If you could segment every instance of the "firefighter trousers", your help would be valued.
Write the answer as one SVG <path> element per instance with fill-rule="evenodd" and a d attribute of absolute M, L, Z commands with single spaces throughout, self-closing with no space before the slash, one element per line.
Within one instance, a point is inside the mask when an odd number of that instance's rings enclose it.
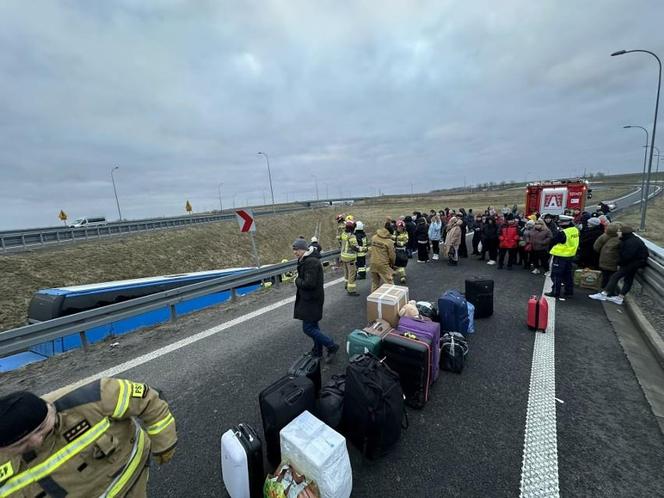
<path fill-rule="evenodd" d="M 342 261 L 343 268 L 344 272 L 344 279 L 346 283 L 346 289 L 348 293 L 352 293 L 356 292 L 356 286 L 357 270 L 355 261 Z"/>
<path fill-rule="evenodd" d="M 393 284 L 393 271 L 390 267 L 386 266 L 384 268 L 380 267 L 376 268 L 375 266 L 371 268 L 371 292 L 375 292 L 374 291 L 383 284 Z"/>

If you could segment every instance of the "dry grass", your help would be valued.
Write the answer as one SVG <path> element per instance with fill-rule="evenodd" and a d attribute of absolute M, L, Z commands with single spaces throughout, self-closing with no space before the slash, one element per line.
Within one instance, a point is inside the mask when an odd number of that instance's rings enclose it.
<path fill-rule="evenodd" d="M 28 252 L 0 256 L 0 331 L 25 324 L 29 301 L 34 292 L 43 288 L 82 284 L 168 274 L 253 265 L 251 243 L 248 234 L 240 234 L 236 222 L 220 222 L 200 226 L 154 232 L 60 246 Z M 345 209 L 364 221 L 368 234 L 382 227 L 386 216 L 396 217 L 420 210 L 466 207 L 478 212 L 490 205 L 498 208 L 516 203 L 522 208 L 524 201 L 524 189 L 520 187 L 500 191 L 377 198 L 359 202 Z M 299 234 L 309 238 L 320 222 L 320 242 L 324 249 L 336 248 L 336 227 L 333 209 L 320 209 L 258 218 L 256 239 L 262 264 L 275 263 L 284 258 L 292 259 L 291 243 Z M 623 193 L 627 187 L 622 187 L 617 194 Z"/>
<path fill-rule="evenodd" d="M 661 195 L 653 200 L 649 201 L 646 217 L 646 231 L 641 233 L 647 239 L 660 246 L 664 247 L 664 196 Z M 616 220 L 630 225 L 635 229 L 639 228 L 641 218 L 639 209 L 637 207 L 631 209 L 627 212 L 618 216 Z"/>

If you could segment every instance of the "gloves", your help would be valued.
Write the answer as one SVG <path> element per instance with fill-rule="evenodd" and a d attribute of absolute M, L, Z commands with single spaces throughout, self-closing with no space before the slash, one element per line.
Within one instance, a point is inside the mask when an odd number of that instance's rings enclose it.
<path fill-rule="evenodd" d="M 159 454 L 155 454 L 154 457 L 156 461 L 159 465 L 162 465 L 169 462 L 173 457 L 175 452 L 175 448 L 171 448 L 171 449 L 166 451 Z"/>

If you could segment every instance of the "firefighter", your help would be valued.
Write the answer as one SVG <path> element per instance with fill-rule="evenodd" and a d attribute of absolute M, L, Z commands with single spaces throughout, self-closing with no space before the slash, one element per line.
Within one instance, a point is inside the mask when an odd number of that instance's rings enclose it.
<path fill-rule="evenodd" d="M 82 497 L 97 496 L 120 497 L 147 497 L 147 483 L 151 453 L 158 464 L 168 463 L 173 456 L 177 439 L 175 421 L 167 403 L 157 390 L 144 384 L 116 378 L 103 378 L 50 401 L 26 391 L 18 391 L 0 398 L 0 496 L 63 496 Z"/>
<path fill-rule="evenodd" d="M 281 275 L 281 282 L 284 283 L 290 283 L 294 282 L 297 277 L 297 271 L 287 271 Z M 288 261 L 287 259 L 283 259 L 282 258 L 281 263 L 287 263 Z"/>
<path fill-rule="evenodd" d="M 393 283 L 393 270 L 396 256 L 395 251 L 394 242 L 390 233 L 386 228 L 380 228 L 372 238 L 370 247 L 371 257 L 370 270 L 372 283 L 371 288 L 371 292 L 373 292 L 384 283 L 389 284 Z"/>
<path fill-rule="evenodd" d="M 336 237 L 339 244 L 340 247 L 341 245 L 341 237 L 344 232 L 345 228 L 345 215 L 343 214 L 338 214 L 335 219 L 336 219 L 337 225 L 337 235 Z"/>
<path fill-rule="evenodd" d="M 573 217 L 566 215 L 560 215 L 558 224 L 560 229 L 553 239 L 553 246 L 550 252 L 553 257 L 551 269 L 551 277 L 553 281 L 552 291 L 544 295 L 562 300 L 573 297 L 573 262 L 577 252 L 579 244 L 579 231 L 577 227 L 573 225 Z M 560 294 L 564 284 L 564 295 Z"/>
<path fill-rule="evenodd" d="M 345 224 L 345 230 L 341 237 L 341 252 L 340 257 L 344 272 L 345 287 L 349 295 L 354 296 L 358 296 L 356 289 L 356 283 L 357 271 L 356 267 L 357 253 L 359 249 L 356 236 L 353 232 L 356 226 L 354 221 L 348 220 Z"/>
<path fill-rule="evenodd" d="M 408 251 L 409 235 L 406 229 L 406 225 L 405 221 L 400 219 L 396 223 L 396 231 L 393 237 L 394 237 L 396 253 L 396 263 L 395 261 L 396 271 L 400 283 L 406 283 L 406 267 L 408 260 Z"/>
<path fill-rule="evenodd" d="M 367 270 L 366 265 L 366 256 L 369 250 L 369 240 L 364 230 L 364 225 L 362 221 L 357 221 L 355 230 L 355 234 L 357 241 L 358 249 L 356 265 L 357 271 L 357 279 L 362 280 L 366 279 L 366 274 Z"/>

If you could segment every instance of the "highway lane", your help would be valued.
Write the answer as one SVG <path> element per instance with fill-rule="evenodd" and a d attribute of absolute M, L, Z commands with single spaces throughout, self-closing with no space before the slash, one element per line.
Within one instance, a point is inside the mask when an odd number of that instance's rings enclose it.
<path fill-rule="evenodd" d="M 411 260 L 409 267 L 411 298 L 433 300 L 446 288 L 463 288 L 463 279 L 471 275 L 486 275 L 496 279 L 495 316 L 477 322 L 478 331 L 472 338 L 467 367 L 461 376 L 444 372 L 432 390 L 432 399 L 422 411 L 409 410 L 410 426 L 396 449 L 386 459 L 366 463 L 351 446 L 355 496 L 513 496 L 519 492 L 525 423 L 534 336 L 524 325 L 525 303 L 530 294 L 541 292 L 544 279 L 519 269 L 499 271 L 475 260 L 465 260 L 455 269 L 439 263 L 417 264 Z M 556 347 L 558 446 L 561 494 L 566 495 L 654 496 L 664 494 L 661 464 L 664 459 L 664 439 L 601 306 L 577 292 L 577 298 L 556 305 Z M 248 422 L 261 430 L 257 393 L 285 372 L 289 364 L 311 345 L 292 316 L 292 302 L 255 318 L 123 372 L 121 376 L 148 382 L 165 390 L 177 419 L 180 441 L 174 462 L 162 468 L 153 465 L 149 496 L 223 496 L 219 459 L 219 437 L 228 427 L 239 422 Z M 124 360 L 252 311 L 292 296 L 292 287 L 286 286 L 236 305 L 204 312 L 167 326 L 121 338 L 111 357 L 94 350 L 90 356 L 73 355 L 76 371 L 44 366 L 27 383 L 42 382 L 42 393 Z M 326 292 L 326 315 L 321 325 L 340 343 L 352 328 L 364 325 L 368 281 L 360 284 L 361 297 L 347 297 L 341 285 L 332 285 Z M 341 353 L 336 363 L 323 369 L 324 378 L 344 370 L 347 361 Z"/>

